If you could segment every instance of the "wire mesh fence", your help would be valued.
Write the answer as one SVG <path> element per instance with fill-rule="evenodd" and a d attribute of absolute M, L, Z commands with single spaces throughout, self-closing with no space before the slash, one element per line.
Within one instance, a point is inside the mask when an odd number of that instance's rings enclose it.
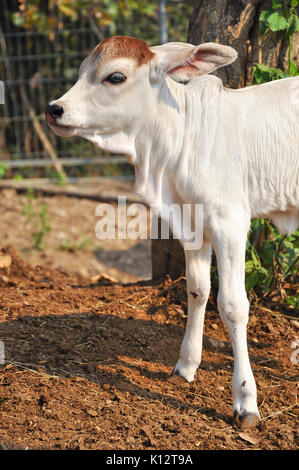
<path fill-rule="evenodd" d="M 105 159 L 102 151 L 83 139 L 61 139 L 48 129 L 44 116 L 44 110 L 48 102 L 62 95 L 75 82 L 79 66 L 82 60 L 99 41 L 98 37 L 91 27 L 87 27 L 79 20 L 76 25 L 67 25 L 59 30 L 45 31 L 29 31 L 16 27 L 12 22 L 9 14 L 12 9 L 12 4 L 18 2 L 9 2 L 3 1 L 4 14 L 0 32 L 0 67 L 1 79 L 5 85 L 5 105 L 0 107 L 0 164 L 13 168 L 22 168 L 22 174 L 29 176 L 36 174 L 36 169 L 55 166 L 55 160 L 49 157 L 55 156 L 62 160 L 63 165 L 71 166 L 90 165 L 96 164 L 105 166 L 104 173 L 113 174 L 115 166 L 123 164 L 128 169 L 125 156 L 110 156 Z M 59 24 L 64 24 L 62 18 Z"/>
<path fill-rule="evenodd" d="M 5 83 L 5 105 L 0 106 L 0 178 L 3 173 L 2 168 L 6 166 L 5 177 L 31 177 L 50 176 L 65 165 L 69 176 L 92 176 L 96 173 L 102 176 L 128 175 L 132 179 L 133 171 L 124 156 L 109 155 L 83 139 L 61 139 L 48 129 L 45 119 L 44 110 L 48 102 L 58 98 L 75 83 L 80 63 L 98 42 L 108 35 L 121 34 L 134 36 L 139 35 L 150 44 L 157 44 L 163 28 L 165 39 L 167 33 L 169 41 L 186 40 L 188 22 L 194 2 L 177 0 L 150 2 L 156 10 L 153 16 L 133 9 L 130 16 L 124 14 L 121 22 L 115 21 L 114 29 L 108 26 L 99 28 L 92 14 L 79 14 L 75 21 L 64 15 L 55 2 L 44 0 L 21 2 L 14 0 L 0 0 L 2 11 L 0 18 L 0 79 Z M 49 29 L 40 27 L 27 28 L 12 19 L 22 2 L 27 9 L 33 3 L 38 6 L 46 16 L 48 11 L 56 26 Z M 117 2 L 103 0 L 98 8 L 115 6 Z M 148 7 L 147 2 L 143 2 L 145 11 Z M 88 9 L 95 3 L 89 2 Z M 166 26 L 166 6 L 167 10 L 167 29 Z"/>

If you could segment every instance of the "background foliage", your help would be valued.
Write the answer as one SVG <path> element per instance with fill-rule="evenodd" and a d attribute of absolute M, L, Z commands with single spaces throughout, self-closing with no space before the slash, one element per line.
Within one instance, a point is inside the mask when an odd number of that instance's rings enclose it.
<path fill-rule="evenodd" d="M 158 0 L 121 0 L 117 1 L 107 0 L 20 0 L 18 11 L 12 13 L 12 21 L 19 26 L 31 30 L 49 31 L 49 35 L 53 38 L 53 30 L 62 28 L 68 23 L 76 23 L 79 19 L 97 29 L 99 39 L 112 35 L 125 35 L 143 38 L 151 45 L 157 44 L 159 36 L 158 25 Z M 193 4 L 192 0 L 187 1 L 173 0 L 167 2 L 168 32 L 169 40 L 185 41 L 189 18 L 192 12 Z"/>

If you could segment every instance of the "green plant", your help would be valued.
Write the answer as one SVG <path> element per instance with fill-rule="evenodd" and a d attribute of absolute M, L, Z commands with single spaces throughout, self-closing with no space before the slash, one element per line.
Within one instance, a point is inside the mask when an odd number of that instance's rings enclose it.
<path fill-rule="evenodd" d="M 269 33 L 273 32 L 284 31 L 284 34 L 287 36 L 289 45 L 288 56 L 288 70 L 285 72 L 277 68 L 269 68 L 262 64 L 256 64 L 253 68 L 253 76 L 255 84 L 261 84 L 270 81 L 293 76 L 299 75 L 299 71 L 296 65 L 292 60 L 292 40 L 293 36 L 299 29 L 299 20 L 296 9 L 299 4 L 299 0 L 282 1 L 278 0 L 272 0 L 272 8 L 262 11 L 259 18 L 260 26 L 260 32 L 262 37 Z"/>
<path fill-rule="evenodd" d="M 58 186 L 65 187 L 67 183 L 67 176 L 63 173 L 59 171 L 52 171 L 51 173 L 51 177 L 55 182 Z"/>
<path fill-rule="evenodd" d="M 13 180 L 17 182 L 22 180 L 23 178 L 23 176 L 19 173 L 17 173 L 13 176 Z"/>
<path fill-rule="evenodd" d="M 267 82 L 284 78 L 287 78 L 289 75 L 281 70 L 277 68 L 270 68 L 262 64 L 256 64 L 253 68 L 253 72 L 254 82 L 257 84 L 262 84 Z"/>
<path fill-rule="evenodd" d="M 287 299 L 287 303 L 291 305 L 295 308 L 299 309 L 299 297 L 297 296 L 289 296 Z"/>
<path fill-rule="evenodd" d="M 68 251 L 86 250 L 91 248 L 92 247 L 92 243 L 90 239 L 89 238 L 84 236 L 79 243 L 76 244 L 71 242 L 69 239 L 64 240 L 59 247 L 59 250 Z"/>
<path fill-rule="evenodd" d="M 246 274 L 246 290 L 249 291 L 253 288 L 260 294 L 265 294 L 272 288 L 275 280 L 284 280 L 291 277 L 295 277 L 297 269 L 296 267 L 299 260 L 299 231 L 294 232 L 291 236 L 282 235 L 271 225 L 267 219 L 252 219 L 251 231 L 248 237 L 245 268 Z"/>
<path fill-rule="evenodd" d="M 7 166 L 5 163 L 0 163 L 0 178 L 1 180 L 4 176 L 8 167 Z"/>
<path fill-rule="evenodd" d="M 280 234 L 274 226 L 266 219 L 253 219 L 251 223 L 251 229 L 248 236 L 246 247 L 245 270 L 245 287 L 247 292 L 259 297 L 267 295 L 273 288 L 287 280 L 295 281 L 298 269 L 299 259 L 299 230 L 288 236 Z M 215 260 L 213 260 L 211 272 L 213 285 L 218 286 L 218 275 Z M 286 294 L 286 302 L 297 308 L 299 300 L 297 296 Z"/>
<path fill-rule="evenodd" d="M 45 235 L 51 231 L 51 225 L 48 214 L 48 206 L 46 203 L 42 203 L 39 207 L 36 208 L 37 202 L 34 192 L 32 188 L 28 189 L 26 197 L 27 201 L 22 213 L 22 214 L 26 216 L 27 222 L 32 224 L 32 230 L 31 234 L 32 240 L 32 245 L 33 249 L 40 250 L 45 249 Z"/>

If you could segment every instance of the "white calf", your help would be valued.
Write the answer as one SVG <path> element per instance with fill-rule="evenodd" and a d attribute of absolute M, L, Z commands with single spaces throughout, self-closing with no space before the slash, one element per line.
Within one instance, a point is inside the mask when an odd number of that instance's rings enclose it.
<path fill-rule="evenodd" d="M 235 361 L 233 380 L 233 408 L 236 421 L 243 426 L 254 426 L 259 420 L 255 383 L 248 356 L 246 334 L 249 306 L 244 285 L 246 239 L 252 217 L 269 217 L 282 232 L 291 233 L 299 224 L 298 120 L 299 112 L 299 77 L 280 80 L 272 83 L 235 90 L 225 89 L 218 77 L 206 75 L 219 67 L 232 63 L 238 54 L 230 47 L 209 43 L 196 46 L 180 43 L 173 43 L 150 48 L 141 40 L 125 37 L 114 37 L 101 42 L 84 61 L 80 68 L 78 81 L 64 96 L 48 105 L 46 115 L 49 125 L 58 135 L 66 137 L 77 135 L 86 138 L 105 150 L 127 154 L 136 171 L 136 189 L 149 204 L 203 204 L 203 247 L 199 250 L 186 250 L 186 271 L 189 307 L 187 326 L 178 361 L 172 373 L 192 382 L 201 359 L 204 314 L 210 288 L 210 265 L 212 248 L 216 253 L 219 278 L 218 309 L 231 337 Z"/>

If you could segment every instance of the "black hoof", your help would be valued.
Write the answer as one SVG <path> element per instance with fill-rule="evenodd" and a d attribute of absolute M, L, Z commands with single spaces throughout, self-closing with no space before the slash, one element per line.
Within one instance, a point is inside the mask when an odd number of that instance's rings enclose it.
<path fill-rule="evenodd" d="M 256 427 L 258 425 L 260 418 L 258 414 L 254 413 L 248 413 L 244 412 L 240 414 L 236 410 L 234 413 L 233 420 L 233 424 L 237 427 L 241 429 L 252 428 Z"/>
<path fill-rule="evenodd" d="M 186 383 L 186 380 L 178 373 L 180 372 L 174 369 L 176 368 L 174 368 L 170 375 L 167 379 L 167 381 L 174 384 L 179 385 Z"/>

